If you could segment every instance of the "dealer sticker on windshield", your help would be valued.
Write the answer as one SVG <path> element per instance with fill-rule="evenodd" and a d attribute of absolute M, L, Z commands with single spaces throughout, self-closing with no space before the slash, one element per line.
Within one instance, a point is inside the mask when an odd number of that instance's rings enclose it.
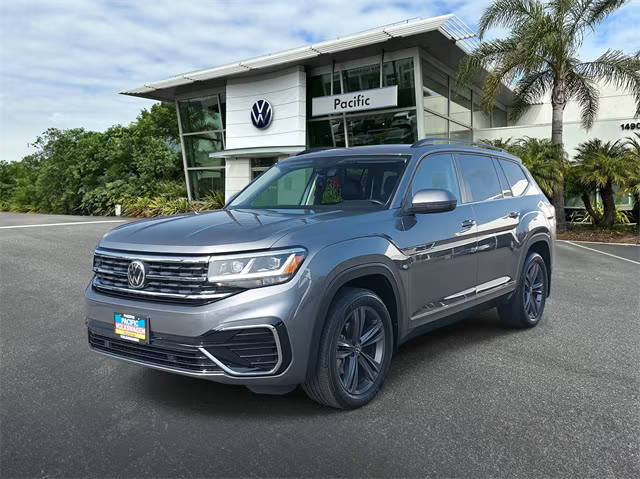
<path fill-rule="evenodd" d="M 146 342 L 147 338 L 148 322 L 146 318 L 136 317 L 135 315 L 119 313 L 114 313 L 114 332 L 122 338 L 125 339 L 138 342 Z"/>

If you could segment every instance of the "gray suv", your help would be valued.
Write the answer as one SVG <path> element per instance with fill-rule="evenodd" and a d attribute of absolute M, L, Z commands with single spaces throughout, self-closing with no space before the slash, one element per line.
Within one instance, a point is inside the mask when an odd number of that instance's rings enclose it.
<path fill-rule="evenodd" d="M 503 321 L 514 328 L 533 328 L 541 319 L 550 287 L 555 229 L 554 209 L 519 159 L 499 149 L 481 144 L 429 139 L 410 145 L 387 145 L 308 151 L 280 162 L 256 179 L 218 211 L 144 220 L 120 226 L 101 238 L 93 262 L 94 277 L 85 292 L 89 346 L 96 352 L 157 369 L 225 383 L 244 385 L 256 393 L 282 394 L 301 385 L 312 399 L 335 408 L 355 408 L 368 403 L 382 386 L 395 350 L 409 339 L 478 311 L 496 306 Z"/>

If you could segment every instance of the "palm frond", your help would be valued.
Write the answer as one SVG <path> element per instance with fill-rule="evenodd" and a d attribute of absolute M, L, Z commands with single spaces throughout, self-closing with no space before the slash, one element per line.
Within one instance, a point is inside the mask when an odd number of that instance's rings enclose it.
<path fill-rule="evenodd" d="M 596 118 L 599 106 L 599 92 L 594 81 L 590 78 L 575 71 L 569 72 L 566 78 L 567 97 L 575 99 L 580 106 L 580 114 L 582 126 L 587 130 L 591 129 Z"/>
<path fill-rule="evenodd" d="M 604 20 L 608 16 L 628 2 L 630 0 L 597 0 L 592 3 L 587 14 L 584 18 L 583 23 L 584 26 L 592 29 Z"/>
<path fill-rule="evenodd" d="M 636 114 L 640 116 L 640 59 L 634 56 L 630 56 L 619 50 L 607 50 L 603 55 L 591 62 L 586 62 L 578 64 L 575 69 L 577 73 L 591 79 L 598 79 L 612 84 L 618 89 L 632 92 L 636 101 Z"/>
<path fill-rule="evenodd" d="M 542 10 L 542 4 L 535 0 L 495 0 L 483 13 L 478 24 L 478 31 L 481 40 L 488 30 L 497 26 L 502 26 L 508 28 L 513 28 L 521 25 L 525 23 Z"/>
<path fill-rule="evenodd" d="M 494 40 L 481 43 L 472 53 L 463 57 L 459 64 L 456 82 L 456 88 L 464 88 L 472 79 L 474 75 L 484 70 L 489 70 L 491 66 L 501 59 L 517 50 L 518 46 L 518 42 L 513 38 Z"/>
<path fill-rule="evenodd" d="M 637 168 L 637 164 L 628 153 L 622 140 L 604 142 L 599 139 L 593 139 L 580 144 L 577 148 L 576 158 L 578 162 L 574 168 L 576 176 L 582 184 L 603 187 L 609 183 L 613 183 L 623 187 L 627 186 L 630 178 L 630 173 Z"/>
<path fill-rule="evenodd" d="M 509 110 L 509 116 L 510 120 L 515 121 L 519 119 L 529 106 L 539 100 L 549 91 L 552 86 L 553 80 L 553 73 L 550 69 L 544 71 L 532 73 L 522 78 L 518 81 L 514 90 L 515 98 Z"/>

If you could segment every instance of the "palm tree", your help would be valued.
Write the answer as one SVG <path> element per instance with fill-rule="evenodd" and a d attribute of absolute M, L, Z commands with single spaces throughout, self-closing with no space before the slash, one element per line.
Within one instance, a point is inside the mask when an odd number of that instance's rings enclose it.
<path fill-rule="evenodd" d="M 630 176 L 637 168 L 636 162 L 629 153 L 621 140 L 605 143 L 598 139 L 593 139 L 578 145 L 576 158 L 579 162 L 574 168 L 575 177 L 578 183 L 586 187 L 581 194 L 585 207 L 595 223 L 605 226 L 610 226 L 614 224 L 616 216 L 614 184 L 624 188 L 628 186 Z M 603 204 L 603 214 L 601 219 L 594 210 L 589 195 L 589 190 L 593 191 L 594 186 L 599 188 Z"/>
<path fill-rule="evenodd" d="M 567 171 L 569 164 L 566 158 L 566 153 L 563 152 L 563 161 L 560 162 L 556 161 L 555 150 L 550 140 L 527 137 L 514 140 L 510 137 L 506 139 L 480 140 L 483 143 L 496 147 L 501 148 L 521 159 L 547 197 L 552 200 L 554 190 Z"/>
<path fill-rule="evenodd" d="M 517 144 L 517 140 L 512 140 L 514 139 L 510 137 L 505 140 L 501 138 L 495 139 L 483 139 L 479 142 L 489 145 L 502 149 L 506 151 L 515 155 L 515 151 Z"/>
<path fill-rule="evenodd" d="M 481 40 L 490 28 L 501 26 L 511 30 L 506 38 L 484 42 L 460 63 L 457 81 L 458 86 L 466 85 L 477 74 L 485 70 L 489 72 L 484 79 L 481 100 L 482 107 L 490 111 L 502 85 L 513 86 L 515 98 L 509 113 L 511 121 L 518 119 L 532 102 L 540 101 L 546 94 L 551 94 L 552 116 L 551 140 L 556 150 L 556 158 L 561 161 L 563 140 L 563 112 L 569 100 L 576 100 L 580 106 L 581 120 L 584 128 L 591 128 L 598 110 L 599 96 L 596 81 L 610 82 L 619 89 L 633 92 L 640 116 L 640 56 L 626 54 L 619 50 L 608 50 L 594 61 L 582 62 L 577 55 L 585 34 L 593 30 L 608 16 L 625 4 L 628 0 L 494 0 L 479 20 L 479 33 Z M 565 227 L 563 182 L 559 182 L 553 192 L 553 203 L 556 208 L 559 230 Z"/>
<path fill-rule="evenodd" d="M 555 148 L 550 139 L 542 139 L 527 137 L 519 139 L 515 146 L 514 154 L 522 159 L 523 163 L 532 174 L 540 187 L 549 199 L 553 199 L 553 192 L 563 187 L 564 179 L 569 166 L 569 162 L 566 158 L 566 154 L 563 150 L 561 162 L 557 160 Z"/>
<path fill-rule="evenodd" d="M 635 161 L 635 166 L 634 171 L 629 172 L 629 177 L 628 186 L 634 200 L 634 214 L 637 222 L 640 228 L 640 133 L 636 133 L 631 137 L 627 137 L 625 141 L 625 146 L 629 149 L 629 153 Z"/>

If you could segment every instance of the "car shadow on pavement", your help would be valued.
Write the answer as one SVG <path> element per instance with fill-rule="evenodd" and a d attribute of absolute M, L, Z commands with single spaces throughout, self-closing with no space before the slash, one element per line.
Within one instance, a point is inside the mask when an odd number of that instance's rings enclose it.
<path fill-rule="evenodd" d="M 301 387 L 283 396 L 254 394 L 243 386 L 235 386 L 149 369 L 141 369 L 139 381 L 135 389 L 144 399 L 161 407 L 176 408 L 202 414 L 207 416 L 280 417 L 323 415 L 336 414 L 340 411 L 319 405 L 308 399 Z M 392 366 L 386 389 L 394 382 L 405 380 L 427 367 L 430 362 L 440 355 L 450 353 L 452 349 L 465 348 L 481 342 L 493 340 L 499 336 L 514 334 L 514 330 L 505 328 L 500 322 L 494 309 L 415 338 L 401 346 L 393 359 Z"/>

